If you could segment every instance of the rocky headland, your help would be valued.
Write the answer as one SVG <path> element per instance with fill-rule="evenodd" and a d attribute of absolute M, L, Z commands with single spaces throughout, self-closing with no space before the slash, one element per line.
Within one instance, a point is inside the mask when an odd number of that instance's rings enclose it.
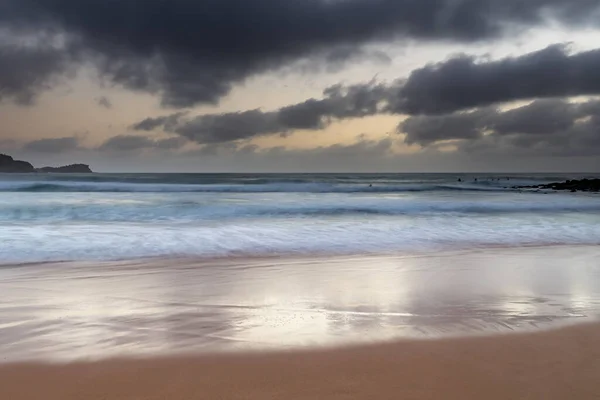
<path fill-rule="evenodd" d="M 29 162 L 20 160 L 16 160 L 12 157 L 4 154 L 0 154 L 0 173 L 33 173 L 37 172 L 42 173 L 91 173 L 93 172 L 87 164 L 72 164 L 59 167 L 50 167 L 36 168 Z"/>
<path fill-rule="evenodd" d="M 561 191 L 565 191 L 576 192 L 580 191 L 587 192 L 600 192 L 600 179 L 582 179 L 578 180 L 567 180 L 563 182 L 555 182 L 547 184 L 536 185 L 530 186 L 517 186 L 512 188 L 521 189 L 549 189 Z"/>

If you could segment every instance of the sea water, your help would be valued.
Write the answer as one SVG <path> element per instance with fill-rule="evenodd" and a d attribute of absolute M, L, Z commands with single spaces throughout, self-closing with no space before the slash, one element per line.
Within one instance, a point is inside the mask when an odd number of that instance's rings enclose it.
<path fill-rule="evenodd" d="M 99 174 L 86 175 L 56 174 L 0 174 L 0 264 L 52 261 L 87 260 L 117 260 L 153 257 L 213 257 L 329 254 L 336 255 L 422 252 L 496 246 L 600 245 L 600 196 L 589 193 L 569 193 L 518 189 L 514 187 L 592 176 L 583 174 L 476 175 L 458 174 Z"/>

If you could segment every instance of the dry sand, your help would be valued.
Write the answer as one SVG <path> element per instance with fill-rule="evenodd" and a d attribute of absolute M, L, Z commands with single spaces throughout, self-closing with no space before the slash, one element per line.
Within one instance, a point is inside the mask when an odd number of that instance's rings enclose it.
<path fill-rule="evenodd" d="M 401 342 L 358 347 L 288 353 L 238 354 L 132 360 L 110 360 L 93 363 L 76 363 L 67 365 L 9 364 L 0 367 L 0 399 L 21 400 L 124 400 L 241 399 L 250 400 L 287 399 L 333 400 L 344 399 L 426 399 L 462 400 L 553 399 L 600 399 L 600 325 L 582 325 L 553 331 L 501 336 Z"/>

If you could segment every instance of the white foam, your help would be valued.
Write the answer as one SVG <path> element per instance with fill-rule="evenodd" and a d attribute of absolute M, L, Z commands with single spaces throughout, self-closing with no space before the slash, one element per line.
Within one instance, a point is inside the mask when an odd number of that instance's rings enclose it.
<path fill-rule="evenodd" d="M 182 224 L 160 223 L 146 224 L 116 223 L 9 225 L 0 230 L 0 262 L 15 262 L 61 260 L 111 259 L 176 255 L 188 255 L 201 257 L 303 253 L 328 253 L 335 254 L 392 251 L 452 249 L 494 245 L 577 244 L 600 244 L 600 223 L 563 219 L 531 219 L 500 217 L 465 218 L 433 217 L 408 219 L 384 217 L 354 219 L 311 220 L 260 220 L 225 223 L 196 223 Z"/>

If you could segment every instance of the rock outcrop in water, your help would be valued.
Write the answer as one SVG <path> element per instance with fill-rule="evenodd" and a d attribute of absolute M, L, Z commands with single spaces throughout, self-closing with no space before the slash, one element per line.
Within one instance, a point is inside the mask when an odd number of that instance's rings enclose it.
<path fill-rule="evenodd" d="M 35 172 L 52 173 L 91 173 L 93 172 L 87 164 L 74 164 L 58 167 L 45 167 L 37 169 L 29 162 L 13 159 L 13 157 L 4 154 L 0 154 L 0 173 L 31 173 Z"/>
<path fill-rule="evenodd" d="M 590 192 L 600 192 L 600 179 L 582 179 L 580 180 L 568 180 L 564 182 L 557 182 L 546 184 L 530 186 L 520 186 L 514 188 L 529 188 L 542 189 L 563 190 L 567 190 L 573 192 L 581 191 Z"/>
<path fill-rule="evenodd" d="M 91 173 L 93 172 L 87 164 L 72 164 L 68 165 L 59 167 L 44 167 L 37 170 L 38 172 L 51 173 Z"/>
<path fill-rule="evenodd" d="M 10 156 L 4 154 L 0 154 L 0 172 L 5 173 L 26 173 L 35 172 L 33 165 L 28 162 L 14 159 Z"/>

